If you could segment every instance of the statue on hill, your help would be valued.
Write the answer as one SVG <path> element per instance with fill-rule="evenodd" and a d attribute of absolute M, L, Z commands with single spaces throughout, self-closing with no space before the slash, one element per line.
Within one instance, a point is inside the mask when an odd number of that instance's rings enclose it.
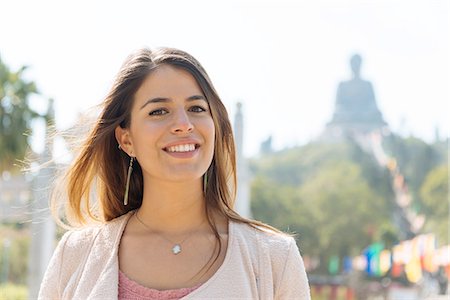
<path fill-rule="evenodd" d="M 334 112 L 332 120 L 327 127 L 339 128 L 345 131 L 360 132 L 366 132 L 383 127 L 387 124 L 383 119 L 380 111 L 377 106 L 372 85 L 369 81 L 363 80 L 360 75 L 360 71 L 362 59 L 360 55 L 357 54 L 352 56 L 350 63 L 353 75 L 351 80 L 341 82 L 338 87 Z"/>

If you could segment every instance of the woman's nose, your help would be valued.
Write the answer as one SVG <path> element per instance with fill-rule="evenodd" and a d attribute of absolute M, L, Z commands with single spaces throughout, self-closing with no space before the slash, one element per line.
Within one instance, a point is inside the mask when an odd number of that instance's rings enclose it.
<path fill-rule="evenodd" d="M 174 116 L 174 120 L 172 130 L 173 133 L 187 133 L 193 131 L 194 127 L 186 111 L 182 110 L 183 111 L 179 110 Z"/>

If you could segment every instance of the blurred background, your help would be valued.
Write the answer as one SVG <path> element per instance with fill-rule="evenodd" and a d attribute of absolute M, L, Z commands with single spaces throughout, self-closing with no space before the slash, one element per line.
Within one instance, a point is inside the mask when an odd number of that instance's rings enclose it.
<path fill-rule="evenodd" d="M 102 101 L 123 61 L 130 52 L 141 47 L 169 46 L 182 49 L 194 55 L 205 67 L 228 110 L 233 123 L 238 151 L 238 197 L 236 208 L 242 215 L 263 221 L 296 235 L 309 277 L 313 299 L 447 299 L 450 271 L 448 169 L 448 155 L 450 80 L 450 3 L 444 0 L 359 1 L 355 0 L 319 1 L 87 1 L 20 1 L 2 1 L 0 56 L 0 299 L 35 299 L 41 278 L 62 230 L 53 223 L 48 208 L 49 193 L 56 169 L 71 161 L 71 153 L 65 138 L 52 136 L 49 132 L 69 130 L 93 107 Z M 22 171 L 31 160 L 31 170 Z"/>

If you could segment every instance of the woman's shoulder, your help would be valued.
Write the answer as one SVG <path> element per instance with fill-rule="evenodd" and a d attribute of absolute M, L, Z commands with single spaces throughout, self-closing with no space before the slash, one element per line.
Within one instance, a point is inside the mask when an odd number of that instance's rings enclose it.
<path fill-rule="evenodd" d="M 241 248 L 240 255 L 247 256 L 252 262 L 257 274 L 261 280 L 261 285 L 268 287 L 274 287 L 269 292 L 276 299 L 310 299 L 309 292 L 308 281 L 304 265 L 298 248 L 295 240 L 291 235 L 276 231 L 269 227 L 257 226 L 247 223 L 239 223 L 233 222 L 231 228 L 231 234 L 235 236 L 234 242 Z"/>
<path fill-rule="evenodd" d="M 74 228 L 66 232 L 62 237 L 61 242 L 63 242 L 66 249 L 74 249 L 76 250 L 85 247 L 89 247 L 89 245 L 97 241 L 101 242 L 108 241 L 114 242 L 115 238 L 121 234 L 121 229 L 123 232 L 124 225 L 125 225 L 130 213 L 123 215 L 118 217 L 110 221 L 104 223 L 98 224 L 93 224 L 80 228 Z"/>
<path fill-rule="evenodd" d="M 261 249 L 270 254 L 280 256 L 286 255 L 286 253 L 290 251 L 291 247 L 296 246 L 295 239 L 290 235 L 282 232 L 276 231 L 270 228 L 259 225 L 255 225 L 248 223 L 241 223 L 233 222 L 233 233 L 241 242 L 249 244 L 253 247 L 257 247 Z"/>

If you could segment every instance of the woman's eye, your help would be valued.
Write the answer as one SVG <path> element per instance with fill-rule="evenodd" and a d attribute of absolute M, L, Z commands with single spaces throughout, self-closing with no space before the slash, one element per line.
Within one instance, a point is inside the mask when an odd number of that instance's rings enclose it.
<path fill-rule="evenodd" d="M 206 109 L 200 106 L 191 106 L 193 107 L 189 108 L 189 111 L 196 112 L 205 112 L 206 110 Z"/>
<path fill-rule="evenodd" d="M 168 113 L 168 111 L 164 109 L 157 109 L 152 111 L 148 114 L 151 115 L 163 115 Z"/>

